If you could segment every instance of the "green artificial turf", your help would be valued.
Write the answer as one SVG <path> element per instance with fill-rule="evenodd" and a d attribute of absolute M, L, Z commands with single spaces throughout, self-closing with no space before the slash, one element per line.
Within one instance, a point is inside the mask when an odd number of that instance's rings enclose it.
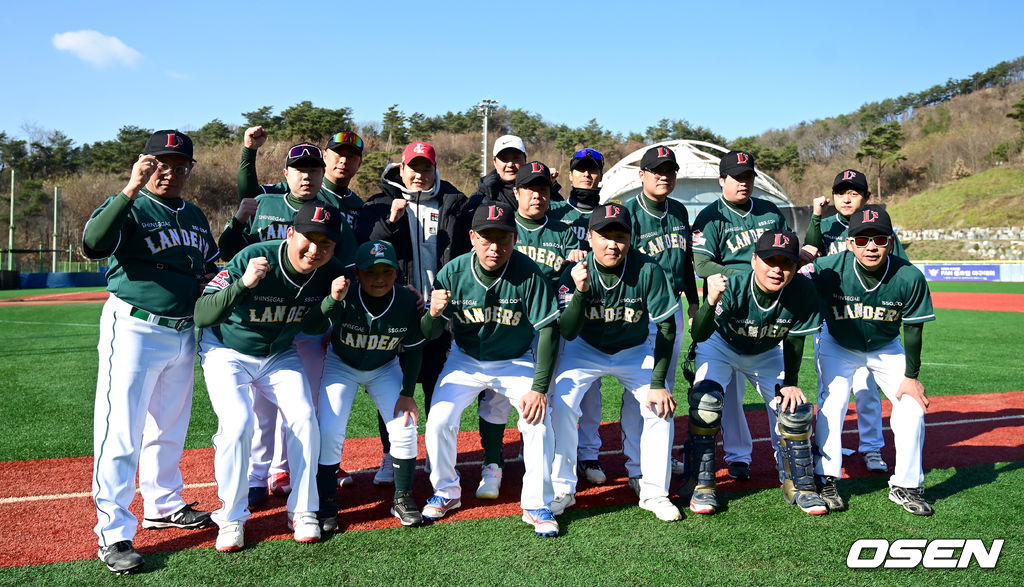
<path fill-rule="evenodd" d="M 1024 570 L 1018 517 L 1007 508 L 1024 500 L 1024 463 L 1014 462 L 929 471 L 924 482 L 937 513 L 931 518 L 914 517 L 887 500 L 886 479 L 880 476 L 844 481 L 839 488 L 850 504 L 850 511 L 820 517 L 810 516 L 784 503 L 778 488 L 723 495 L 725 510 L 711 517 L 684 512 L 684 520 L 669 524 L 632 505 L 568 510 L 560 519 L 563 534 L 556 538 L 539 538 L 516 516 L 436 524 L 421 528 L 400 528 L 342 533 L 316 545 L 300 545 L 288 539 L 250 544 L 241 553 L 221 554 L 206 548 L 147 555 L 148 573 L 116 580 L 124 585 L 355 584 L 590 585 L 594 584 L 893 585 L 948 584 L 973 585 L 1017 585 Z M 1006 539 L 995 569 L 980 569 L 975 561 L 966 569 L 846 569 L 846 558 L 851 544 L 859 538 L 894 539 L 982 538 L 987 548 L 995 538 Z M 109 584 L 112 580 L 99 560 L 0 569 L 0 584 Z"/>

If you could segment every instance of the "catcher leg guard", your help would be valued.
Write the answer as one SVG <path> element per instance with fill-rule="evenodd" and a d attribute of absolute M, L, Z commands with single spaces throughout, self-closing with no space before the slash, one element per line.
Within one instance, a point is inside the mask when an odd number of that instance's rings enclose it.
<path fill-rule="evenodd" d="M 795 412 L 783 411 L 778 412 L 777 424 L 779 435 L 779 449 L 782 456 L 782 472 L 784 497 L 788 503 L 798 505 L 804 512 L 815 515 L 822 515 L 828 512 L 825 502 L 816 491 L 811 443 L 811 432 L 813 421 L 813 406 L 805 402 L 797 407 Z"/>
<path fill-rule="evenodd" d="M 707 379 L 694 385 L 688 394 L 689 410 L 689 436 L 684 445 L 685 461 L 684 477 L 687 481 L 684 492 L 691 492 L 690 508 L 695 514 L 714 514 L 719 505 L 715 491 L 715 467 L 716 437 L 719 432 L 724 401 L 724 391 L 718 383 Z"/>

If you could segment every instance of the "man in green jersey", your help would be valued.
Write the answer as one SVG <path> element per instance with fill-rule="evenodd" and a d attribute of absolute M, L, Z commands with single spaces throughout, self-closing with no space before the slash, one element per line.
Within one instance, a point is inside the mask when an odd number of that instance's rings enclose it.
<path fill-rule="evenodd" d="M 310 310 L 303 322 L 303 330 L 308 333 L 323 332 L 331 323 L 331 349 L 325 364 L 318 416 L 321 438 L 317 483 L 320 503 L 319 515 L 325 532 L 337 530 L 336 480 L 349 416 L 360 385 L 364 386 L 387 425 L 390 436 L 390 453 L 395 481 L 395 493 L 391 512 L 406 526 L 420 526 L 423 520 L 411 494 L 417 454 L 417 431 L 418 409 L 413 396 L 422 359 L 423 338 L 416 296 L 405 287 L 396 287 L 398 261 L 393 244 L 374 239 L 362 244 L 356 252 L 356 285 L 352 288 L 348 279 L 340 279 L 320 306 Z M 405 362 L 400 365 L 398 358 L 399 349 L 405 354 Z"/>
<path fill-rule="evenodd" d="M 810 262 L 816 257 L 832 255 L 846 250 L 848 225 L 850 217 L 867 203 L 871 195 L 866 176 L 857 170 L 847 169 L 837 174 L 833 182 L 832 195 L 815 198 L 813 205 L 813 213 L 801 255 Z M 882 430 L 881 403 L 877 386 L 865 367 L 858 370 L 852 381 L 857 415 L 860 452 L 868 469 L 877 473 L 885 473 L 889 469 L 880 452 L 884 445 Z M 892 254 L 908 259 L 903 247 L 894 231 Z M 830 202 L 835 204 L 836 214 L 823 218 L 822 211 Z M 819 337 L 815 336 L 815 347 L 817 351 Z M 805 266 L 809 271 L 813 266 Z"/>
<path fill-rule="evenodd" d="M 697 514 L 714 514 L 719 506 L 715 491 L 715 439 L 721 420 L 734 416 L 729 410 L 742 409 L 742 400 L 728 401 L 722 394 L 741 393 L 742 387 L 731 389 L 726 387 L 738 374 L 747 378 L 762 397 L 767 409 L 770 433 L 785 499 L 810 514 L 824 514 L 828 511 L 815 488 L 810 435 L 814 411 L 797 384 L 805 336 L 818 331 L 821 319 L 815 288 L 810 279 L 797 273 L 799 242 L 795 234 L 786 230 L 767 230 L 758 237 L 750 262 L 753 271 L 726 276 L 718 273 L 706 279 L 707 299 L 694 318 L 692 329 L 693 339 L 697 340 L 695 382 L 688 396 L 690 408 L 690 434 L 685 446 L 688 482 L 687 490 L 693 489 L 689 508 Z"/>
<path fill-rule="evenodd" d="M 94 259 L 109 257 L 108 286 L 109 296 L 101 315 L 98 348 L 99 360 L 94 419 L 93 499 L 97 513 L 98 556 L 114 574 L 136 573 L 145 563 L 131 545 L 139 522 L 129 509 L 135 494 L 135 479 L 138 472 L 146 528 L 202 528 L 210 523 L 210 514 L 193 509 L 182 497 L 183 482 L 179 467 L 190 416 L 196 344 L 192 318 L 194 304 L 205 282 L 217 271 L 213 262 L 219 254 L 206 217 L 198 207 L 180 198 L 194 164 L 192 140 L 174 129 L 154 132 L 133 166 L 130 180 L 122 192 L 107 199 L 93 214 L 83 232 L 85 254 Z"/>
<path fill-rule="evenodd" d="M 350 187 L 351 182 L 361 166 L 364 146 L 363 140 L 354 132 L 344 131 L 333 135 L 328 139 L 324 150 L 325 172 L 323 184 L 317 194 L 318 198 L 339 208 L 345 217 L 350 228 L 355 228 L 364 201 Z M 287 194 L 290 189 L 289 184 L 285 181 L 272 184 L 259 184 L 256 169 L 256 158 L 258 150 L 267 141 L 268 133 L 261 125 L 247 129 L 244 135 L 244 144 L 238 174 L 238 197 L 242 203 L 263 194 Z"/>
<path fill-rule="evenodd" d="M 896 452 L 896 463 L 889 481 L 889 499 L 916 515 L 928 516 L 934 512 L 924 497 L 922 455 L 925 429 L 924 414 L 929 402 L 920 378 L 923 323 L 935 319 L 928 287 L 923 274 L 908 261 L 892 254 L 893 232 L 890 217 L 880 206 L 868 205 L 853 213 L 850 219 L 845 251 L 816 260 L 812 274 L 824 309 L 828 331 L 821 335 L 816 358 L 820 381 L 824 382 L 819 392 L 816 443 L 820 457 L 816 466 L 822 496 L 832 510 L 847 508 L 835 484 L 842 474 L 842 426 L 847 409 L 852 380 L 858 369 L 865 368 L 892 403 L 891 424 Z M 903 327 L 903 345 L 899 340 L 901 323 Z"/>
<path fill-rule="evenodd" d="M 254 397 L 262 397 L 279 411 L 285 424 L 293 489 L 287 500 L 289 525 L 297 542 L 319 541 L 318 500 L 315 481 L 320 441 L 313 398 L 294 340 L 305 314 L 331 292 L 345 270 L 345 263 L 334 257 L 334 248 L 342 237 L 344 222 L 339 209 L 314 199 L 301 206 L 283 240 L 257 243 L 242 250 L 207 286 L 196 306 L 196 324 L 203 329 L 200 344 L 200 356 L 212 406 L 218 418 L 214 462 L 218 491 L 223 506 L 212 515 L 220 529 L 215 547 L 222 552 L 238 551 L 244 546 L 244 522 L 249 518 L 247 473 L 255 420 Z"/>
<path fill-rule="evenodd" d="M 561 357 L 555 381 L 552 418 L 555 426 L 555 457 L 552 469 L 553 485 L 556 494 L 551 510 L 557 515 L 575 503 L 576 483 L 577 427 L 583 395 L 594 381 L 605 375 L 617 378 L 634 399 L 633 405 L 640 413 L 641 477 L 636 483 L 642 508 L 652 512 L 663 521 L 680 520 L 680 512 L 668 497 L 671 468 L 670 458 L 673 435 L 673 419 L 676 403 L 665 383 L 676 334 L 675 314 L 679 305 L 678 296 L 673 293 L 659 263 L 630 247 L 632 224 L 629 211 L 617 202 L 599 206 L 590 216 L 590 240 L 592 251 L 563 276 L 557 292 L 561 309 L 560 328 L 567 341 Z M 656 323 L 657 339 L 653 347 L 648 341 L 648 323 Z"/>
<path fill-rule="evenodd" d="M 730 151 L 721 157 L 719 164 L 722 198 L 706 207 L 698 214 L 693 223 L 692 242 L 695 270 L 698 277 L 705 278 L 715 274 L 730 276 L 748 272 L 751 268 L 750 260 L 759 236 L 767 230 L 788 230 L 787 222 L 777 206 L 766 200 L 752 197 L 756 174 L 754 155 L 743 151 Z M 739 480 L 748 480 L 753 443 L 742 407 L 744 384 L 740 376 L 732 382 L 722 384 L 726 389 L 725 400 L 734 404 L 727 409 L 721 424 L 725 460 L 729 467 L 730 476 Z"/>
<path fill-rule="evenodd" d="M 455 343 L 440 375 L 426 426 L 426 447 L 432 466 L 430 477 L 435 492 L 422 512 L 427 519 L 438 519 L 461 505 L 461 486 L 456 467 L 456 439 L 462 413 L 485 388 L 505 396 L 519 411 L 518 427 L 523 437 L 525 471 L 521 499 L 524 522 L 532 525 L 539 536 L 556 536 L 559 528 L 549 508 L 553 496 L 550 471 L 554 451 L 547 395 L 558 343 L 557 306 L 551 286 L 535 262 L 513 248 L 516 241 L 515 209 L 503 204 L 481 204 L 474 213 L 470 235 L 474 250 L 453 260 L 438 272 L 429 310 L 423 317 L 423 330 L 432 337 L 439 335 L 446 323 L 450 323 Z M 535 359 L 530 347 L 536 333 L 540 333 Z"/>

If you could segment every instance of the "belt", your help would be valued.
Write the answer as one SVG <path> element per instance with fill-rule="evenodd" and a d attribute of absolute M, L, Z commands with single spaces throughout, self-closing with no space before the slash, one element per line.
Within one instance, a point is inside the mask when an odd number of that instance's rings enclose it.
<path fill-rule="evenodd" d="M 133 306 L 130 311 L 130 315 L 150 323 L 180 331 L 193 328 L 195 323 L 191 317 L 178 319 L 165 317 L 153 314 L 139 308 Z"/>

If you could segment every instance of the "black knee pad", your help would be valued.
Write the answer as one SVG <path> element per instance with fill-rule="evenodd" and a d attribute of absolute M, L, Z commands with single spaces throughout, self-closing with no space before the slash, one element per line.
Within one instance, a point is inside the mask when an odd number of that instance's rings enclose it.
<path fill-rule="evenodd" d="M 693 385 L 688 394 L 689 412 L 689 426 L 691 433 L 700 435 L 715 436 L 720 429 L 724 399 L 724 391 L 721 385 L 711 380 L 703 380 Z"/>
<path fill-rule="evenodd" d="M 806 402 L 797 406 L 795 413 L 788 410 L 778 412 L 777 417 L 779 434 L 784 438 L 788 440 L 804 440 L 810 437 L 814 416 L 813 406 Z"/>

